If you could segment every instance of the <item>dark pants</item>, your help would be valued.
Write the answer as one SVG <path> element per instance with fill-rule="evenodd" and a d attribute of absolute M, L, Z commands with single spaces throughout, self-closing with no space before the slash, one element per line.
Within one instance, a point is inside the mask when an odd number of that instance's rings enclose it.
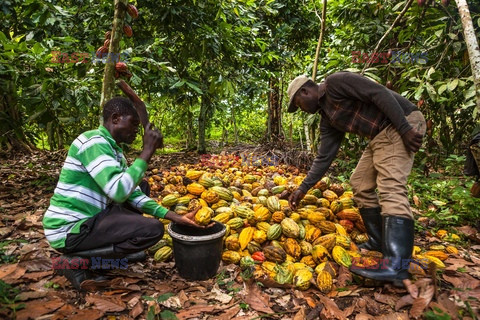
<path fill-rule="evenodd" d="M 65 249 L 61 250 L 64 253 L 70 253 L 104 247 L 110 245 L 114 245 L 115 252 L 122 253 L 131 253 L 143 250 L 155 244 L 163 237 L 164 231 L 164 226 L 158 219 L 145 217 L 136 209 L 125 203 L 126 204 L 112 204 L 95 216 L 85 221 L 81 226 L 79 234 L 70 234 L 67 236 Z M 148 184 L 139 184 L 143 192 L 149 195 Z"/>

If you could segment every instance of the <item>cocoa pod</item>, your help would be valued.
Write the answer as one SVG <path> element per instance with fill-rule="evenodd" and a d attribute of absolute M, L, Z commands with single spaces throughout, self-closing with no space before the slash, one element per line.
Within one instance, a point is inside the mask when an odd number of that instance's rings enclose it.
<path fill-rule="evenodd" d="M 107 47 L 101 46 L 103 47 L 98 48 L 96 52 L 96 57 L 99 58 L 103 58 L 104 54 L 108 53 L 108 47 Z"/>
<path fill-rule="evenodd" d="M 128 69 L 127 65 L 123 62 L 118 62 L 117 64 L 116 62 L 115 68 L 117 71 L 121 73 L 129 71 L 128 70 Z"/>
<path fill-rule="evenodd" d="M 127 11 L 128 14 L 134 19 L 138 18 L 138 12 L 137 8 L 133 5 L 132 4 L 128 4 Z"/>
<path fill-rule="evenodd" d="M 441 0 L 442 5 L 446 7 L 449 5 L 450 1 L 451 0 Z"/>
<path fill-rule="evenodd" d="M 132 26 L 126 25 L 124 25 L 123 30 L 124 34 L 125 32 L 126 37 L 132 37 L 133 33 L 133 31 L 131 27 Z"/>
<path fill-rule="evenodd" d="M 106 39 L 104 42 L 104 45 L 103 46 L 107 48 L 109 48 L 110 42 L 111 42 L 110 39 Z"/>
<path fill-rule="evenodd" d="M 110 39 L 111 39 L 111 31 L 107 31 L 105 34 L 105 40 Z"/>
<path fill-rule="evenodd" d="M 421 7 L 423 7 L 425 4 L 426 0 L 417 0 L 417 4 Z"/>
<path fill-rule="evenodd" d="M 391 81 L 387 81 L 386 83 L 386 87 L 391 90 L 392 90 L 393 86 L 392 82 Z"/>

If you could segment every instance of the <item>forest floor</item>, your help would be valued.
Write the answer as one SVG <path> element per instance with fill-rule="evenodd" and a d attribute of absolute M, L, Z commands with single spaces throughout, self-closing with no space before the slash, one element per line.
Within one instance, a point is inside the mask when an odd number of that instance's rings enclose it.
<path fill-rule="evenodd" d="M 65 278 L 54 273 L 52 269 L 52 258 L 60 256 L 58 252 L 50 248 L 44 236 L 42 225 L 42 217 L 52 195 L 66 152 L 38 152 L 28 155 L 18 155 L 0 160 L 0 303 L 0 318 L 13 319 L 218 319 L 230 320 L 251 319 L 415 319 L 477 319 L 480 315 L 480 245 L 468 239 L 455 244 L 459 250 L 458 255 L 451 255 L 444 261 L 446 268 L 418 276 L 414 283 L 420 290 L 420 297 L 414 300 L 405 290 L 388 285 L 368 286 L 356 283 L 347 269 L 340 268 L 339 275 L 334 284 L 334 290 L 325 295 L 313 286 L 304 292 L 289 286 L 279 286 L 266 282 L 261 287 L 254 281 L 246 279 L 238 266 L 221 264 L 217 277 L 204 281 L 187 281 L 180 277 L 173 262 L 157 263 L 150 255 L 146 261 L 129 264 L 128 269 L 109 270 L 109 281 L 99 282 L 86 281 L 84 293 L 75 291 Z M 177 153 L 164 156 L 156 156 L 149 169 L 196 162 L 200 158 L 194 153 Z M 415 244 L 425 248 L 433 244 L 452 245 L 427 232 L 416 235 Z M 467 236 L 474 240 L 478 231 L 469 226 L 463 226 L 457 230 L 464 240 Z"/>

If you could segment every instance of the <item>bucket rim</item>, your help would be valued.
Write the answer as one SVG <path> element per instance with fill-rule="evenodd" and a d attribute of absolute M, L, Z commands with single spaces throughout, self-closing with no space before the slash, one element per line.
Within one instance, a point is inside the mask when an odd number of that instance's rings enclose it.
<path fill-rule="evenodd" d="M 222 230 L 219 231 L 213 234 L 201 236 L 196 236 L 184 235 L 176 232 L 172 230 L 172 226 L 173 222 L 168 224 L 167 226 L 167 230 L 171 237 L 174 239 L 192 242 L 200 242 L 212 240 L 220 238 L 224 236 L 226 232 L 226 226 L 223 224 L 215 220 L 215 224 L 219 224 L 222 226 Z"/>

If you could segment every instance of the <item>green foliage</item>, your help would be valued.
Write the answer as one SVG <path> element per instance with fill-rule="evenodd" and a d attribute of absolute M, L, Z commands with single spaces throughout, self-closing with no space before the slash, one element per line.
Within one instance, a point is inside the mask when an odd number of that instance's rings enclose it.
<path fill-rule="evenodd" d="M 409 178 L 409 187 L 412 196 L 416 195 L 420 201 L 419 209 L 425 212 L 425 215 L 436 219 L 438 227 L 446 227 L 463 223 L 470 223 L 477 220 L 480 216 L 480 212 L 478 212 L 478 208 L 480 200 L 471 196 L 469 190 L 473 182 L 466 180 L 461 176 L 447 175 L 440 173 L 435 173 L 426 178 L 417 170 L 413 170 Z"/>
<path fill-rule="evenodd" d="M 19 288 L 15 288 L 1 280 L 0 281 L 0 310 L 10 310 L 13 314 L 13 318 L 15 318 L 15 313 L 19 310 L 25 308 L 25 303 L 20 303 L 19 305 L 17 296 L 20 292 Z"/>

